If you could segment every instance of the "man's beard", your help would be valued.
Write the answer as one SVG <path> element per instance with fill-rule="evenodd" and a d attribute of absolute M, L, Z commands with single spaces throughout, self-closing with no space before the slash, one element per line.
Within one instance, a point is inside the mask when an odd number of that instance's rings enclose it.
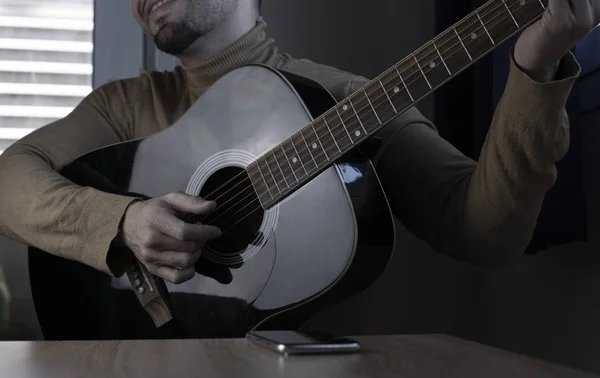
<path fill-rule="evenodd" d="M 192 27 L 188 22 L 183 21 L 176 23 L 168 23 L 163 25 L 155 36 L 154 40 L 158 49 L 168 54 L 177 56 L 181 54 L 202 35 L 202 32 Z"/>

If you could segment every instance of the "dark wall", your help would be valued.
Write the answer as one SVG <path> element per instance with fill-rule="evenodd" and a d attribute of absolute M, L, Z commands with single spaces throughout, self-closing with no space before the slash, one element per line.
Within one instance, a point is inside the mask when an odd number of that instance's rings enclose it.
<path fill-rule="evenodd" d="M 268 24 L 269 32 L 283 49 L 297 57 L 304 57 L 367 77 L 374 77 L 396 63 L 433 36 L 434 28 L 434 0 L 406 1 L 375 0 L 363 1 L 337 0 L 265 1 L 263 3 L 263 15 Z M 432 116 L 433 97 L 420 102 L 419 109 L 427 116 Z"/>
<path fill-rule="evenodd" d="M 600 115 L 597 111 L 582 118 L 583 179 L 589 211 L 588 215 L 590 235 L 588 242 L 562 244 L 525 257 L 514 267 L 494 271 L 480 270 L 437 254 L 398 225 L 398 243 L 395 255 L 387 271 L 373 287 L 350 301 L 317 317 L 312 324 L 324 325 L 337 332 L 349 334 L 447 333 L 547 360 L 600 372 L 600 328 L 596 319 L 600 318 L 600 253 L 600 184 L 598 180 L 600 169 Z M 264 15 L 272 35 L 287 52 L 367 76 L 373 76 L 425 43 L 437 33 L 470 12 L 477 3 L 436 0 L 372 0 L 368 2 L 355 0 L 304 0 L 300 1 L 265 1 Z M 489 125 L 495 103 L 494 88 L 503 88 L 502 74 L 493 76 L 494 62 L 498 70 L 506 61 L 506 54 L 499 51 L 498 58 L 491 56 L 457 78 L 431 100 L 418 107 L 438 124 L 442 134 L 471 156 L 477 156 L 477 142 L 482 138 L 473 125 Z M 452 98 L 461 99 L 461 106 L 451 102 Z M 375 42 L 383 42 L 384 47 L 377 46 Z M 596 55 L 600 49 L 590 50 Z"/>

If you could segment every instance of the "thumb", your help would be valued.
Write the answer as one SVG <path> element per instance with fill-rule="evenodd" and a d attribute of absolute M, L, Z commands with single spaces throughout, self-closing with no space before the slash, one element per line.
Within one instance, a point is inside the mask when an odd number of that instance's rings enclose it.
<path fill-rule="evenodd" d="M 212 201 L 207 201 L 198 196 L 191 195 L 181 192 L 174 192 L 166 195 L 163 198 L 170 206 L 174 210 L 179 212 L 199 214 L 206 214 L 212 212 L 216 207 L 216 202 Z"/>

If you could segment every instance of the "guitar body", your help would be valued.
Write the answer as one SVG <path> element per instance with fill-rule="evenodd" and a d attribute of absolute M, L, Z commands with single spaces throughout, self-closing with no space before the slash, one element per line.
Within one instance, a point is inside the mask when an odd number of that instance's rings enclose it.
<path fill-rule="evenodd" d="M 370 285 L 382 274 L 392 255 L 395 240 L 393 218 L 384 193 L 370 160 L 367 140 L 363 147 L 353 150 L 292 194 L 267 210 L 257 207 L 251 216 L 240 211 L 240 222 L 207 248 L 196 266 L 197 275 L 189 281 L 178 285 L 166 283 L 175 320 L 157 329 L 138 301 L 128 277 L 113 278 L 82 264 L 57 257 L 30 247 L 29 260 L 32 289 L 39 320 L 46 339 L 203 338 L 242 337 L 250 330 L 258 328 L 297 329 L 315 314 L 356 294 Z M 148 138 L 116 144 L 85 154 L 60 172 L 78 184 L 116 193 L 135 193 L 154 198 L 177 190 L 204 197 L 244 172 L 245 167 L 309 123 L 315 117 L 336 104 L 334 98 L 315 82 L 259 65 L 251 65 L 234 70 L 221 78 L 171 127 Z"/>

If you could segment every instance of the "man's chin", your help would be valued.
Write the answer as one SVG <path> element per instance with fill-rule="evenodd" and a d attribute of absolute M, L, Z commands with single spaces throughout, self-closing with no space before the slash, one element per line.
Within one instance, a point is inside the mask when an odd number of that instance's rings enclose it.
<path fill-rule="evenodd" d="M 170 55 L 178 56 L 182 54 L 196 41 L 199 36 L 194 30 L 181 23 L 182 24 L 169 24 L 163 25 L 154 37 L 154 42 L 158 49 Z"/>

